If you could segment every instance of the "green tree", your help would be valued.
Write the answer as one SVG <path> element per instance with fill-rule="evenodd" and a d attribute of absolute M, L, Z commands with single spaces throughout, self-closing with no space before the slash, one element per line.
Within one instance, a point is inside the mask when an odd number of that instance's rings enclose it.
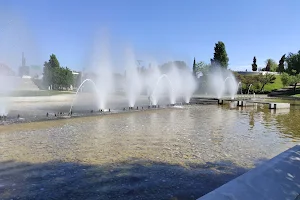
<path fill-rule="evenodd" d="M 194 57 L 193 68 L 193 74 L 196 78 L 196 61 Z"/>
<path fill-rule="evenodd" d="M 265 71 L 267 71 L 276 72 L 278 67 L 277 63 L 272 59 L 268 59 L 265 61 L 266 65 Z"/>
<path fill-rule="evenodd" d="M 293 71 L 294 75 L 291 75 L 287 73 L 283 73 L 281 76 L 281 80 L 284 86 L 294 85 L 293 86 L 294 94 L 296 91 L 297 84 L 300 82 L 300 74 L 296 74 L 296 71 L 295 70 Z"/>
<path fill-rule="evenodd" d="M 260 74 L 258 77 L 259 82 L 261 83 L 261 87 L 260 92 L 263 92 L 265 85 L 272 83 L 274 83 L 274 82 L 276 79 L 275 75 L 267 73 L 264 75 Z"/>
<path fill-rule="evenodd" d="M 56 57 L 57 56 L 53 54 L 51 55 L 50 56 L 49 63 L 52 68 L 60 68 L 60 66 L 59 62 Z"/>
<path fill-rule="evenodd" d="M 223 42 L 219 41 L 217 41 L 219 42 L 215 44 L 214 51 L 213 63 L 217 62 L 217 64 L 219 64 L 224 68 L 228 68 L 228 66 L 229 58 L 228 58 L 226 50 L 225 45 Z"/>
<path fill-rule="evenodd" d="M 53 70 L 51 68 L 49 63 L 47 62 L 44 63 L 43 74 L 43 81 L 44 85 L 48 87 L 48 86 L 52 84 Z"/>
<path fill-rule="evenodd" d="M 281 78 L 281 79 L 283 86 L 286 86 L 290 85 L 291 81 L 291 79 L 290 75 L 286 73 L 282 73 Z"/>
<path fill-rule="evenodd" d="M 295 86 L 294 87 L 294 92 L 296 92 L 296 89 L 297 85 L 300 81 L 300 74 L 299 76 L 300 70 L 300 51 L 299 49 L 298 53 L 289 53 L 288 56 L 286 56 L 285 60 L 287 64 L 287 67 L 285 71 L 287 72 L 287 74 L 283 74 L 281 78 L 285 83 L 286 84 Z"/>
<path fill-rule="evenodd" d="M 236 79 L 242 83 L 242 88 L 245 93 L 247 93 L 250 86 L 251 84 L 252 86 L 250 87 L 256 91 L 254 92 L 258 92 L 255 90 L 259 90 L 261 86 L 260 80 L 259 79 L 260 77 L 256 75 L 243 75 L 236 73 L 235 72 Z"/>
<path fill-rule="evenodd" d="M 297 75 L 298 74 L 300 73 L 300 51 L 299 49 L 298 53 L 294 54 L 293 53 L 289 53 L 289 54 L 286 58 L 287 66 L 287 70 L 286 70 L 288 74 L 292 75 L 296 73 L 293 73 L 293 70 L 295 70 Z"/>
<path fill-rule="evenodd" d="M 279 61 L 278 68 L 278 72 L 283 73 L 285 71 L 284 67 L 284 63 L 286 58 L 286 54 L 284 54 Z"/>
<path fill-rule="evenodd" d="M 210 67 L 211 65 L 206 63 L 202 61 L 201 61 L 197 63 L 196 64 L 196 73 L 201 72 L 202 72 L 203 75 L 207 75 L 210 69 Z"/>
<path fill-rule="evenodd" d="M 252 71 L 257 71 L 256 57 L 254 55 L 252 67 Z"/>
<path fill-rule="evenodd" d="M 59 69 L 60 67 L 60 65 L 55 55 L 51 53 L 49 61 L 44 63 L 44 69 L 43 80 L 46 86 L 47 85 L 52 85 L 54 84 L 56 79 L 55 77 L 57 74 L 56 69 Z"/>
<path fill-rule="evenodd" d="M 72 72 L 69 68 L 65 67 L 67 68 L 60 67 L 60 65 L 55 55 L 53 53 L 50 57 L 49 61 L 44 63 L 44 74 L 43 78 L 44 84 L 48 86 L 51 85 L 52 85 L 52 89 L 57 90 L 57 89 L 61 90 L 63 89 L 67 89 L 73 84 L 74 78 Z"/>

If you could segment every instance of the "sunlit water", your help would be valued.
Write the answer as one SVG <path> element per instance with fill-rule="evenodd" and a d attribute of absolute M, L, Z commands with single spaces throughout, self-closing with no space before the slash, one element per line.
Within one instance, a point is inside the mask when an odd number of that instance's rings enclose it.
<path fill-rule="evenodd" d="M 54 121 L 18 124 L 0 127 L 0 198 L 46 199 L 51 197 L 61 199 L 84 199 L 88 198 L 105 199 L 194 199 L 214 189 L 255 166 L 259 161 L 268 159 L 299 143 L 300 133 L 300 110 L 294 109 L 273 111 L 263 108 L 247 108 L 230 110 L 230 108 L 214 105 L 204 106 L 184 106 L 180 108 L 109 115 L 105 116 L 80 118 Z"/>

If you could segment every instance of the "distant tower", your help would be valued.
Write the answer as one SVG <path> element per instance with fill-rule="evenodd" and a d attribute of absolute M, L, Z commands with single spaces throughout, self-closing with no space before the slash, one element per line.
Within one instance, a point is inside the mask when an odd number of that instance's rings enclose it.
<path fill-rule="evenodd" d="M 26 65 L 26 60 L 24 56 L 24 52 L 22 52 L 22 67 L 25 67 Z"/>
<path fill-rule="evenodd" d="M 25 75 L 27 75 L 28 77 L 29 73 L 29 68 L 30 67 L 26 66 L 26 60 L 24 54 L 24 52 L 22 52 L 22 64 L 19 68 L 19 76 L 21 76 L 21 77 Z"/>

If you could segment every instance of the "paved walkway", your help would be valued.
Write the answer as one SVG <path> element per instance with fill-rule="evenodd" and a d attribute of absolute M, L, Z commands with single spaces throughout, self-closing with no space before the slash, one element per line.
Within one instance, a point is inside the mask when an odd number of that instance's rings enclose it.
<path fill-rule="evenodd" d="M 300 145 L 296 145 L 296 146 L 280 154 L 267 162 L 222 186 L 217 189 L 198 199 L 199 200 L 223 200 L 227 199 L 244 200 L 284 200 L 282 199 L 289 200 L 287 199 L 293 200 L 298 199 L 300 194 Z"/>

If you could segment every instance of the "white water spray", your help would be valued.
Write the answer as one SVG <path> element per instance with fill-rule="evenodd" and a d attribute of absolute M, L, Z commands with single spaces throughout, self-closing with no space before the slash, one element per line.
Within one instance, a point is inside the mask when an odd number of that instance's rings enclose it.
<path fill-rule="evenodd" d="M 97 97 L 101 95 L 98 94 L 99 92 L 95 83 L 96 82 L 94 82 L 90 79 L 85 79 L 80 85 L 77 90 L 75 96 L 73 100 L 69 111 L 70 114 L 72 110 L 75 102 L 77 98 L 79 92 L 82 88 L 86 82 L 91 82 L 93 85 L 95 91 L 97 95 Z"/>

